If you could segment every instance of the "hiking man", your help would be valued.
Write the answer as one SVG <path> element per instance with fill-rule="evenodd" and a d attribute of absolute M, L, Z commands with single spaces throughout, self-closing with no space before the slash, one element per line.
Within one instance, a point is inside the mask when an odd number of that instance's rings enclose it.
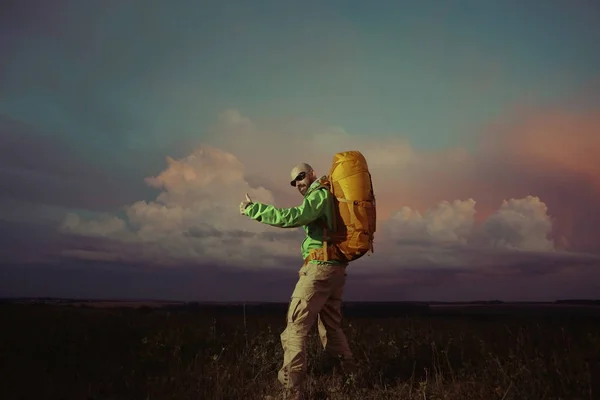
<path fill-rule="evenodd" d="M 316 321 L 321 341 L 327 353 L 340 360 L 344 373 L 354 372 L 355 362 L 346 337 L 341 327 L 341 306 L 348 262 L 323 257 L 319 260 L 308 260 L 310 252 L 327 246 L 326 232 L 332 232 L 334 224 L 333 205 L 333 197 L 327 187 L 322 186 L 310 164 L 302 163 L 293 168 L 291 172 L 291 186 L 295 187 L 304 198 L 301 206 L 289 208 L 276 208 L 270 205 L 253 202 L 248 195 L 240 205 L 240 213 L 265 224 L 283 228 L 294 228 L 302 226 L 307 234 L 302 244 L 302 254 L 305 261 L 299 271 L 299 279 L 292 294 L 287 315 L 287 326 L 281 335 L 281 341 L 284 352 L 283 364 L 278 373 L 278 379 L 292 399 L 303 399 L 307 364 L 306 355 L 307 335 Z"/>

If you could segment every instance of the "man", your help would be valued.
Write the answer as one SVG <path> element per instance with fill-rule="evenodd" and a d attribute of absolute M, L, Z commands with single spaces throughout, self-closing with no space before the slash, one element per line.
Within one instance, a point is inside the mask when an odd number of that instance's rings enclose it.
<path fill-rule="evenodd" d="M 302 399 L 304 394 L 304 382 L 306 375 L 306 349 L 307 335 L 317 320 L 321 341 L 327 353 L 341 361 L 342 369 L 345 374 L 353 372 L 355 363 L 345 335 L 341 328 L 341 312 L 342 296 L 346 278 L 347 263 L 334 260 L 323 261 L 312 260 L 303 264 L 299 271 L 299 278 L 292 295 L 287 315 L 287 326 L 281 335 L 281 341 L 284 352 L 283 364 L 278 374 L 278 378 L 292 399 Z M 253 202 L 246 194 L 246 200 L 240 204 L 240 213 L 260 222 L 273 226 L 284 228 L 304 227 L 306 235 L 301 247 L 303 259 L 307 258 L 311 250 L 321 248 L 325 240 L 323 227 L 327 225 L 327 231 L 331 233 L 334 215 L 331 195 L 328 189 L 320 184 L 312 167 L 304 162 L 293 168 L 290 183 L 305 197 L 301 206 L 284 209 Z"/>

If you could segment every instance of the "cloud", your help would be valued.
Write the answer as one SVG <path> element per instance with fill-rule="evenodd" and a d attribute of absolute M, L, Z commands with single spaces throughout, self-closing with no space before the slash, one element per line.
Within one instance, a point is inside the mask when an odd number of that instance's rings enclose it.
<path fill-rule="evenodd" d="M 597 221 L 593 174 L 573 163 L 544 161 L 547 153 L 522 150 L 533 146 L 510 144 L 528 135 L 539 135 L 525 143 L 543 143 L 544 137 L 532 125 L 546 127 L 541 117 L 490 129 L 476 152 L 457 148 L 428 151 L 417 149 L 401 137 L 381 139 L 353 135 L 340 128 L 326 126 L 303 120 L 251 118 L 234 109 L 222 113 L 206 138 L 189 155 L 166 157 L 162 170 L 142 181 L 155 194 L 149 199 L 122 202 L 115 212 L 70 211 L 60 222 L 61 236 L 24 244 L 6 239 L 4 265 L 68 263 L 126 265 L 155 270 L 190 268 L 223 270 L 229 268 L 266 274 L 298 268 L 303 233 L 300 229 L 286 230 L 269 227 L 240 216 L 237 207 L 247 191 L 253 199 L 285 207 L 297 205 L 302 198 L 288 183 L 290 166 L 305 160 L 323 174 L 327 173 L 334 152 L 358 148 L 366 155 L 373 177 L 378 203 L 379 222 L 374 254 L 353 263 L 352 274 L 363 283 L 353 289 L 356 296 L 370 297 L 369 290 L 397 298 L 483 296 L 489 292 L 476 290 L 479 284 L 510 288 L 510 279 L 525 283 L 520 293 L 539 286 L 538 278 L 558 292 L 560 277 L 574 285 L 578 275 L 585 277 L 591 266 L 600 264 L 597 256 L 574 253 L 598 243 L 596 229 L 586 228 L 585 221 Z M 2 162 L 15 166 L 30 162 L 33 170 L 42 169 L 61 177 L 61 163 L 40 163 L 40 159 L 11 157 L 7 152 Z M 107 186 L 98 185 L 85 170 L 86 161 L 80 160 L 81 169 L 64 171 L 78 177 L 94 196 L 110 191 Z M 573 130 L 580 142 L 595 146 L 589 129 Z M 32 220 L 49 214 L 54 219 L 62 212 L 58 209 L 40 210 Z M 381 280 L 396 283 L 382 290 Z M 572 160 L 556 151 L 554 156 Z M 132 158 L 128 165 L 139 168 Z M 12 232 L 3 233 L 10 240 Z M 522 130 L 531 133 L 511 134 Z M 576 151 L 571 144 L 564 148 Z"/>
<path fill-rule="evenodd" d="M 552 222 L 547 213 L 547 207 L 538 197 L 528 196 L 523 199 L 511 199 L 503 202 L 500 208 L 483 223 L 483 230 L 485 234 L 495 246 L 513 249 L 533 250 L 542 251 L 554 250 L 554 243 L 548 238 L 552 229 Z"/>
<path fill-rule="evenodd" d="M 323 125 L 311 121 L 288 118 L 283 119 L 249 118 L 244 116 L 237 110 L 227 110 L 221 114 L 216 124 L 209 129 L 210 135 L 206 140 L 222 150 L 236 155 L 245 167 L 248 176 L 273 185 L 272 191 L 283 206 L 291 206 L 298 202 L 297 193 L 288 186 L 290 168 L 300 162 L 306 162 L 313 166 L 320 175 L 328 174 L 334 153 L 358 148 L 367 158 L 377 192 L 379 216 L 385 219 L 402 205 L 432 206 L 449 195 L 442 192 L 446 186 L 444 181 L 454 176 L 461 177 L 463 170 L 469 168 L 469 160 L 464 149 L 457 148 L 420 152 L 401 136 L 387 138 L 353 135 L 340 127 Z M 437 186 L 441 190 L 433 196 L 429 196 L 431 186 Z M 451 198 L 463 197 L 450 192 Z M 283 187 L 286 191 L 276 189 Z"/>
<path fill-rule="evenodd" d="M 416 168 L 427 170 L 444 162 L 465 163 L 465 154 L 455 150 L 421 154 L 401 139 L 378 142 L 352 136 L 340 129 L 305 125 L 305 136 L 285 134 L 291 139 L 284 143 L 278 134 L 280 123 L 255 121 L 234 110 L 229 110 L 220 115 L 214 141 L 229 149 L 234 149 L 240 156 L 212 145 L 201 144 L 191 155 L 178 159 L 166 158 L 166 168 L 155 176 L 146 178 L 146 183 L 159 192 L 154 201 L 138 201 L 123 207 L 124 216 L 106 215 L 90 220 L 70 213 L 60 226 L 63 233 L 108 239 L 100 248 L 70 249 L 61 254 L 68 257 L 99 260 L 145 261 L 156 264 L 173 265 L 180 263 L 218 263 L 250 268 L 287 267 L 280 262 L 291 263 L 300 261 L 299 248 L 303 233 L 299 230 L 283 230 L 257 223 L 239 215 L 238 206 L 246 191 L 255 200 L 280 206 L 283 201 L 295 206 L 302 200 L 294 190 L 276 190 L 275 181 L 288 182 L 287 170 L 276 170 L 273 166 L 293 164 L 301 160 L 290 160 L 290 154 L 277 148 L 303 149 L 314 157 L 313 166 L 327 172 L 327 159 L 337 151 L 360 148 L 369 161 L 377 193 L 399 176 L 413 182 Z M 417 267 L 428 268 L 476 268 L 482 250 L 488 254 L 495 254 L 500 249 L 543 252 L 555 250 L 552 240 L 547 238 L 553 226 L 544 202 L 532 196 L 504 201 L 498 210 L 481 223 L 477 221 L 476 201 L 472 198 L 443 201 L 424 211 L 398 204 L 397 195 L 384 189 L 377 202 L 392 210 L 390 218 L 382 217 L 376 239 L 376 253 L 371 257 L 360 260 L 358 264 L 371 263 L 374 270 Z M 288 129 L 294 131 L 298 126 L 290 124 Z M 259 177 L 253 180 L 246 176 Z M 116 258 L 109 254 L 118 253 Z"/>
<path fill-rule="evenodd" d="M 61 232 L 92 237 L 103 237 L 142 249 L 140 253 L 125 251 L 122 255 L 125 260 L 134 261 L 142 260 L 170 265 L 179 262 L 226 262 L 236 265 L 270 265 L 282 257 L 291 256 L 298 254 L 298 244 L 295 236 L 289 234 L 279 235 L 275 228 L 253 222 L 239 214 L 239 204 L 246 192 L 255 200 L 268 203 L 275 202 L 272 193 L 263 187 L 250 185 L 244 178 L 244 168 L 235 156 L 210 146 L 201 146 L 188 156 L 178 160 L 167 157 L 167 168 L 156 176 L 147 178 L 147 184 L 161 191 L 154 201 L 139 201 L 124 207 L 125 217 L 105 215 L 101 218 L 86 220 L 75 214 L 68 214 L 61 226 Z M 97 252 L 79 252 L 63 253 L 73 257 L 98 259 Z M 122 251 L 122 246 L 115 251 Z"/>
<path fill-rule="evenodd" d="M 520 137 L 488 138 L 489 143 L 497 140 L 498 146 L 481 145 L 477 153 L 458 148 L 423 152 L 400 138 L 377 139 L 352 135 L 340 128 L 303 121 L 250 118 L 233 109 L 221 114 L 210 135 L 186 157 L 167 156 L 162 170 L 143 181 L 154 193 L 154 199 L 124 203 L 113 213 L 70 212 L 60 222 L 61 237 L 32 239 L 26 247 L 16 239 L 5 241 L 5 268 L 16 265 L 80 265 L 92 268 L 134 268 L 133 276 L 148 270 L 161 276 L 178 276 L 173 282 L 196 279 L 185 288 L 186 297 L 199 290 L 216 298 L 231 299 L 209 288 L 229 276 L 243 276 L 257 287 L 277 287 L 261 298 L 282 298 L 293 280 L 288 273 L 298 267 L 303 233 L 300 229 L 284 230 L 257 223 L 239 215 L 238 206 L 246 191 L 256 200 L 284 207 L 298 205 L 302 197 L 288 185 L 290 167 L 301 161 L 308 161 L 321 173 L 327 173 L 332 156 L 337 151 L 360 149 L 368 159 L 378 200 L 379 220 L 374 253 L 353 263 L 348 291 L 356 299 L 479 299 L 511 297 L 503 294 L 514 289 L 514 297 L 524 299 L 539 296 L 568 295 L 578 283 L 596 276 L 594 270 L 600 263 L 598 255 L 564 251 L 582 244 L 580 220 L 565 218 L 576 211 L 561 206 L 588 204 L 595 199 L 594 184 L 586 168 L 540 161 L 535 152 L 522 152 L 520 147 L 503 143 Z M 138 293 L 169 292 L 149 281 L 140 286 Z M 522 128 L 518 125 L 494 131 L 498 135 Z M 592 221 L 599 216 L 590 206 L 585 216 Z M 246 300 L 257 297 L 244 288 Z M 255 283 L 270 278 L 267 286 Z M 593 293 L 594 287 L 588 285 L 585 293 Z M 550 189 L 560 181 L 560 191 Z M 569 234 L 566 221 L 573 224 Z M 10 239 L 10 229 L 2 234 Z"/>
<path fill-rule="evenodd" d="M 475 207 L 476 203 L 472 198 L 464 201 L 456 200 L 452 202 L 444 201 L 438 204 L 435 208 L 427 210 L 423 215 L 418 211 L 407 207 L 403 207 L 394 215 L 389 220 L 385 234 L 397 240 L 405 239 L 435 240 L 452 242 L 465 243 L 474 225 Z"/>
<path fill-rule="evenodd" d="M 553 218 L 540 223 L 537 234 L 532 231 L 519 240 L 520 233 L 506 231 L 518 229 L 515 221 L 503 223 L 504 234 L 491 232 L 493 221 L 486 225 L 485 236 L 497 239 L 495 245 L 525 248 L 547 248 L 585 252 L 597 252 L 600 247 L 600 236 L 597 232 L 600 216 L 597 206 L 600 202 L 600 166 L 595 159 L 600 150 L 600 110 L 574 112 L 566 108 L 553 109 L 525 109 L 506 114 L 481 129 L 477 138 L 472 139 L 469 150 L 460 146 L 437 150 L 417 150 L 399 134 L 393 137 L 382 138 L 369 135 L 353 135 L 338 127 L 324 126 L 308 121 L 248 118 L 235 109 L 225 112 L 212 130 L 211 142 L 226 151 L 238 155 L 246 168 L 248 175 L 272 189 L 281 205 L 290 206 L 297 202 L 296 194 L 274 188 L 285 188 L 290 166 L 301 161 L 307 161 L 321 173 L 327 173 L 334 152 L 359 148 L 366 156 L 373 175 L 378 203 L 378 215 L 385 220 L 404 206 L 422 215 L 442 201 L 474 199 L 477 203 L 476 224 L 482 224 L 505 200 L 537 198 L 546 205 L 546 213 Z M 503 211 L 504 218 L 508 218 L 509 211 Z"/>
<path fill-rule="evenodd" d="M 597 206 L 600 202 L 600 163 L 596 162 L 600 150 L 600 109 L 573 112 L 564 109 L 526 109 L 507 116 L 483 131 L 478 143 L 476 158 L 477 169 L 470 172 L 461 184 L 476 188 L 488 199 L 535 196 L 543 200 L 553 218 L 552 238 L 561 248 L 583 252 L 597 252 L 600 247 L 600 236 L 596 227 L 600 224 L 600 212 Z"/>
<path fill-rule="evenodd" d="M 490 131 L 482 143 L 482 149 L 485 154 L 493 154 L 495 158 L 510 154 L 514 159 L 505 161 L 509 164 L 518 163 L 524 166 L 538 168 L 547 171 L 569 173 L 579 175 L 588 180 L 596 187 L 600 189 L 600 164 L 597 159 L 600 151 L 600 110 L 575 112 L 562 109 L 551 109 L 549 110 L 523 110 L 499 123 L 490 126 Z"/>
<path fill-rule="evenodd" d="M 62 226 L 65 231 L 83 234 L 84 235 L 100 237 L 113 237 L 122 233 L 126 232 L 127 228 L 126 223 L 121 219 L 117 217 L 105 214 L 96 219 L 84 220 L 78 215 L 74 213 L 69 213 L 64 220 Z"/>

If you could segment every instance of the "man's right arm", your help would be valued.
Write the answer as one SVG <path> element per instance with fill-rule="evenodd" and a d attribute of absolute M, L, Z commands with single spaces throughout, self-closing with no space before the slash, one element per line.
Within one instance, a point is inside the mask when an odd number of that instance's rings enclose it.
<path fill-rule="evenodd" d="M 326 189 L 316 190 L 306 197 L 301 205 L 297 207 L 287 208 L 277 208 L 271 205 L 259 203 L 251 203 L 245 210 L 245 214 L 252 219 L 269 225 L 284 228 L 293 228 L 307 225 L 314 221 L 323 215 L 328 204 L 329 193 Z"/>

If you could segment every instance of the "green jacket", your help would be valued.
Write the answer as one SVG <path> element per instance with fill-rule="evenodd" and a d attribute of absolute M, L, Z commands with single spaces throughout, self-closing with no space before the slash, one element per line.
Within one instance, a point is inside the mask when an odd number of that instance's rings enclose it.
<path fill-rule="evenodd" d="M 252 203 L 245 210 L 245 214 L 252 219 L 273 226 L 283 228 L 294 228 L 302 226 L 306 234 L 301 246 L 302 257 L 305 259 L 311 250 L 323 247 L 323 226 L 318 223 L 324 219 L 330 232 L 332 229 L 332 200 L 330 192 L 325 188 L 317 189 L 319 185 L 318 179 L 309 188 L 304 197 L 303 203 L 299 206 L 290 208 L 277 208 L 271 205 L 259 203 Z M 331 264 L 339 263 L 335 260 L 326 261 Z M 311 262 L 315 263 L 320 261 L 312 260 Z"/>

